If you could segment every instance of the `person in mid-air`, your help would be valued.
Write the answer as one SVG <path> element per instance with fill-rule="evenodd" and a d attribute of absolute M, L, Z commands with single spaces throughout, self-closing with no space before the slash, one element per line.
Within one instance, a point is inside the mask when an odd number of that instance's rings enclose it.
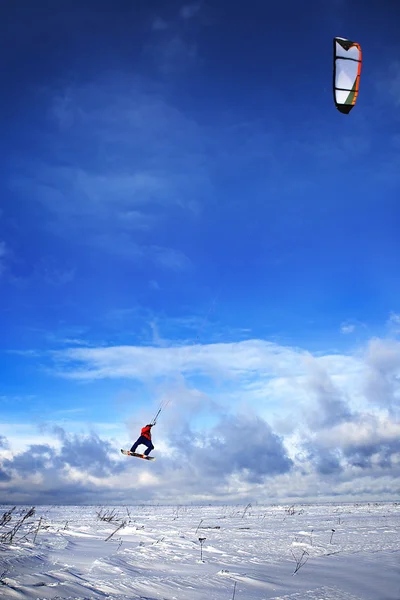
<path fill-rule="evenodd" d="M 151 429 L 155 424 L 148 424 L 141 429 L 141 434 L 135 443 L 131 446 L 130 452 L 136 452 L 136 448 L 140 445 L 145 445 L 148 449 L 143 453 L 147 457 L 154 448 L 154 445 L 152 444 L 151 437 Z"/>

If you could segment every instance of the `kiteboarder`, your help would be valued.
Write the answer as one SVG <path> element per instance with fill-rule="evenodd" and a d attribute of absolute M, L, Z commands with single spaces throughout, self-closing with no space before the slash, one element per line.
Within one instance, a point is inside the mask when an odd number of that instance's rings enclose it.
<path fill-rule="evenodd" d="M 140 445 L 145 445 L 148 449 L 143 453 L 147 457 L 154 448 L 154 445 L 152 444 L 151 437 L 151 429 L 154 425 L 154 423 L 151 424 L 148 424 L 141 429 L 141 434 L 135 443 L 131 446 L 130 452 L 136 452 L 136 448 Z"/>

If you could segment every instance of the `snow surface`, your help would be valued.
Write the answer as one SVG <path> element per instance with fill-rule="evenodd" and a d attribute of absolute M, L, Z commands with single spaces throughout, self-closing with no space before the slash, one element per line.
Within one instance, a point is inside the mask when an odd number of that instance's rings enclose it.
<path fill-rule="evenodd" d="M 36 513 L 18 532 L 11 543 L 0 543 L 0 598 L 72 599 L 195 600 L 356 600 L 400 600 L 400 504 L 347 504 L 276 506 L 170 506 L 88 507 L 70 506 L 36 507 Z M 17 507 L 10 522 L 0 528 L 0 536 L 12 528 L 28 507 Z M 97 514 L 114 514 L 111 522 L 102 521 Z M 300 559 L 302 566 L 293 574 Z"/>

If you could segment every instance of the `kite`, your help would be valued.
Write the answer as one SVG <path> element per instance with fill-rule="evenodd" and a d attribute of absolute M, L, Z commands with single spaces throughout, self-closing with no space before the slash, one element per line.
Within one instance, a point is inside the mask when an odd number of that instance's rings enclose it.
<path fill-rule="evenodd" d="M 362 54 L 360 45 L 356 42 L 340 37 L 334 37 L 334 47 L 333 91 L 336 108 L 343 114 L 349 114 L 356 102 L 359 91 L 359 85 L 362 61 Z"/>

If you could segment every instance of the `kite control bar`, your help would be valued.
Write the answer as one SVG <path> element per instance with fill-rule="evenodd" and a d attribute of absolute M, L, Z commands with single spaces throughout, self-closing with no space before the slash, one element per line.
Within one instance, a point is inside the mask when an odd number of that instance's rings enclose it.
<path fill-rule="evenodd" d="M 160 408 L 153 419 L 151 423 L 153 425 L 155 425 L 158 417 L 161 412 L 162 408 Z"/>

